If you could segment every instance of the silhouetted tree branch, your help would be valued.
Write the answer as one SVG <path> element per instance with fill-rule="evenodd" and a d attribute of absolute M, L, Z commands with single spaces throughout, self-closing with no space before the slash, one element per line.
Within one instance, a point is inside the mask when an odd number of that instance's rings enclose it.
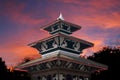
<path fill-rule="evenodd" d="M 23 58 L 21 62 L 17 64 L 20 65 L 30 61 L 34 59 L 35 58 L 28 57 L 24 57 L 26 58 Z"/>

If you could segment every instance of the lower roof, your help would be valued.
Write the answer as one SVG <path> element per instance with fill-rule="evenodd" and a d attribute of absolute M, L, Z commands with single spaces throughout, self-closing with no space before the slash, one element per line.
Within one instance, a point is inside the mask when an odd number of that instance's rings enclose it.
<path fill-rule="evenodd" d="M 75 54 L 68 52 L 60 50 L 59 50 L 52 52 L 42 55 L 42 57 L 28 62 L 21 65 L 17 66 L 17 68 L 23 68 L 28 67 L 34 65 L 35 65 L 49 61 L 56 60 L 56 59 L 60 59 L 69 61 L 79 64 L 81 64 L 93 67 L 100 69 L 105 70 L 108 68 L 106 65 L 98 63 L 94 61 L 89 60 L 81 57 L 77 54 Z"/>

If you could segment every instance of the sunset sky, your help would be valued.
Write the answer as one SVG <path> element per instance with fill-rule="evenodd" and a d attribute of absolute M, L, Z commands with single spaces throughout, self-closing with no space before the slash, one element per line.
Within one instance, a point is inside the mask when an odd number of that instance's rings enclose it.
<path fill-rule="evenodd" d="M 55 20 L 56 20 L 59 15 L 60 12 L 62 12 L 63 16 L 64 17 L 66 21 L 82 26 L 81 30 L 78 31 L 71 35 L 94 43 L 94 47 L 90 49 L 83 51 L 83 54 L 91 55 L 93 52 L 98 51 L 101 47 L 105 46 L 114 45 L 119 46 L 120 44 L 120 0 L 0 0 L 0 58 L 1 56 L 8 66 L 13 65 L 15 65 L 20 62 L 23 58 L 28 56 L 32 57 L 35 56 L 39 56 L 39 54 L 37 50 L 32 48 L 28 46 L 28 44 L 46 37 L 50 36 L 46 31 L 39 29 L 43 26 Z"/>

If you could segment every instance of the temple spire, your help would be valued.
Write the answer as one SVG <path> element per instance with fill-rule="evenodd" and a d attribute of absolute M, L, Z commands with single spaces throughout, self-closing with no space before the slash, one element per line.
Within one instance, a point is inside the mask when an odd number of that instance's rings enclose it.
<path fill-rule="evenodd" d="M 58 16 L 57 20 L 61 19 L 59 20 L 64 20 L 63 15 L 62 17 L 62 13 L 60 13 L 59 18 Z"/>

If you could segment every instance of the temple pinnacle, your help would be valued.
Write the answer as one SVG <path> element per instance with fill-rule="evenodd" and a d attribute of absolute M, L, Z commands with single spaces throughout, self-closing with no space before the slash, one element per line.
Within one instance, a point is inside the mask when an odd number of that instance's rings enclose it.
<path fill-rule="evenodd" d="M 63 15 L 62 17 L 62 13 L 60 13 L 59 18 L 58 16 L 57 20 L 61 19 L 59 20 L 64 20 Z"/>

